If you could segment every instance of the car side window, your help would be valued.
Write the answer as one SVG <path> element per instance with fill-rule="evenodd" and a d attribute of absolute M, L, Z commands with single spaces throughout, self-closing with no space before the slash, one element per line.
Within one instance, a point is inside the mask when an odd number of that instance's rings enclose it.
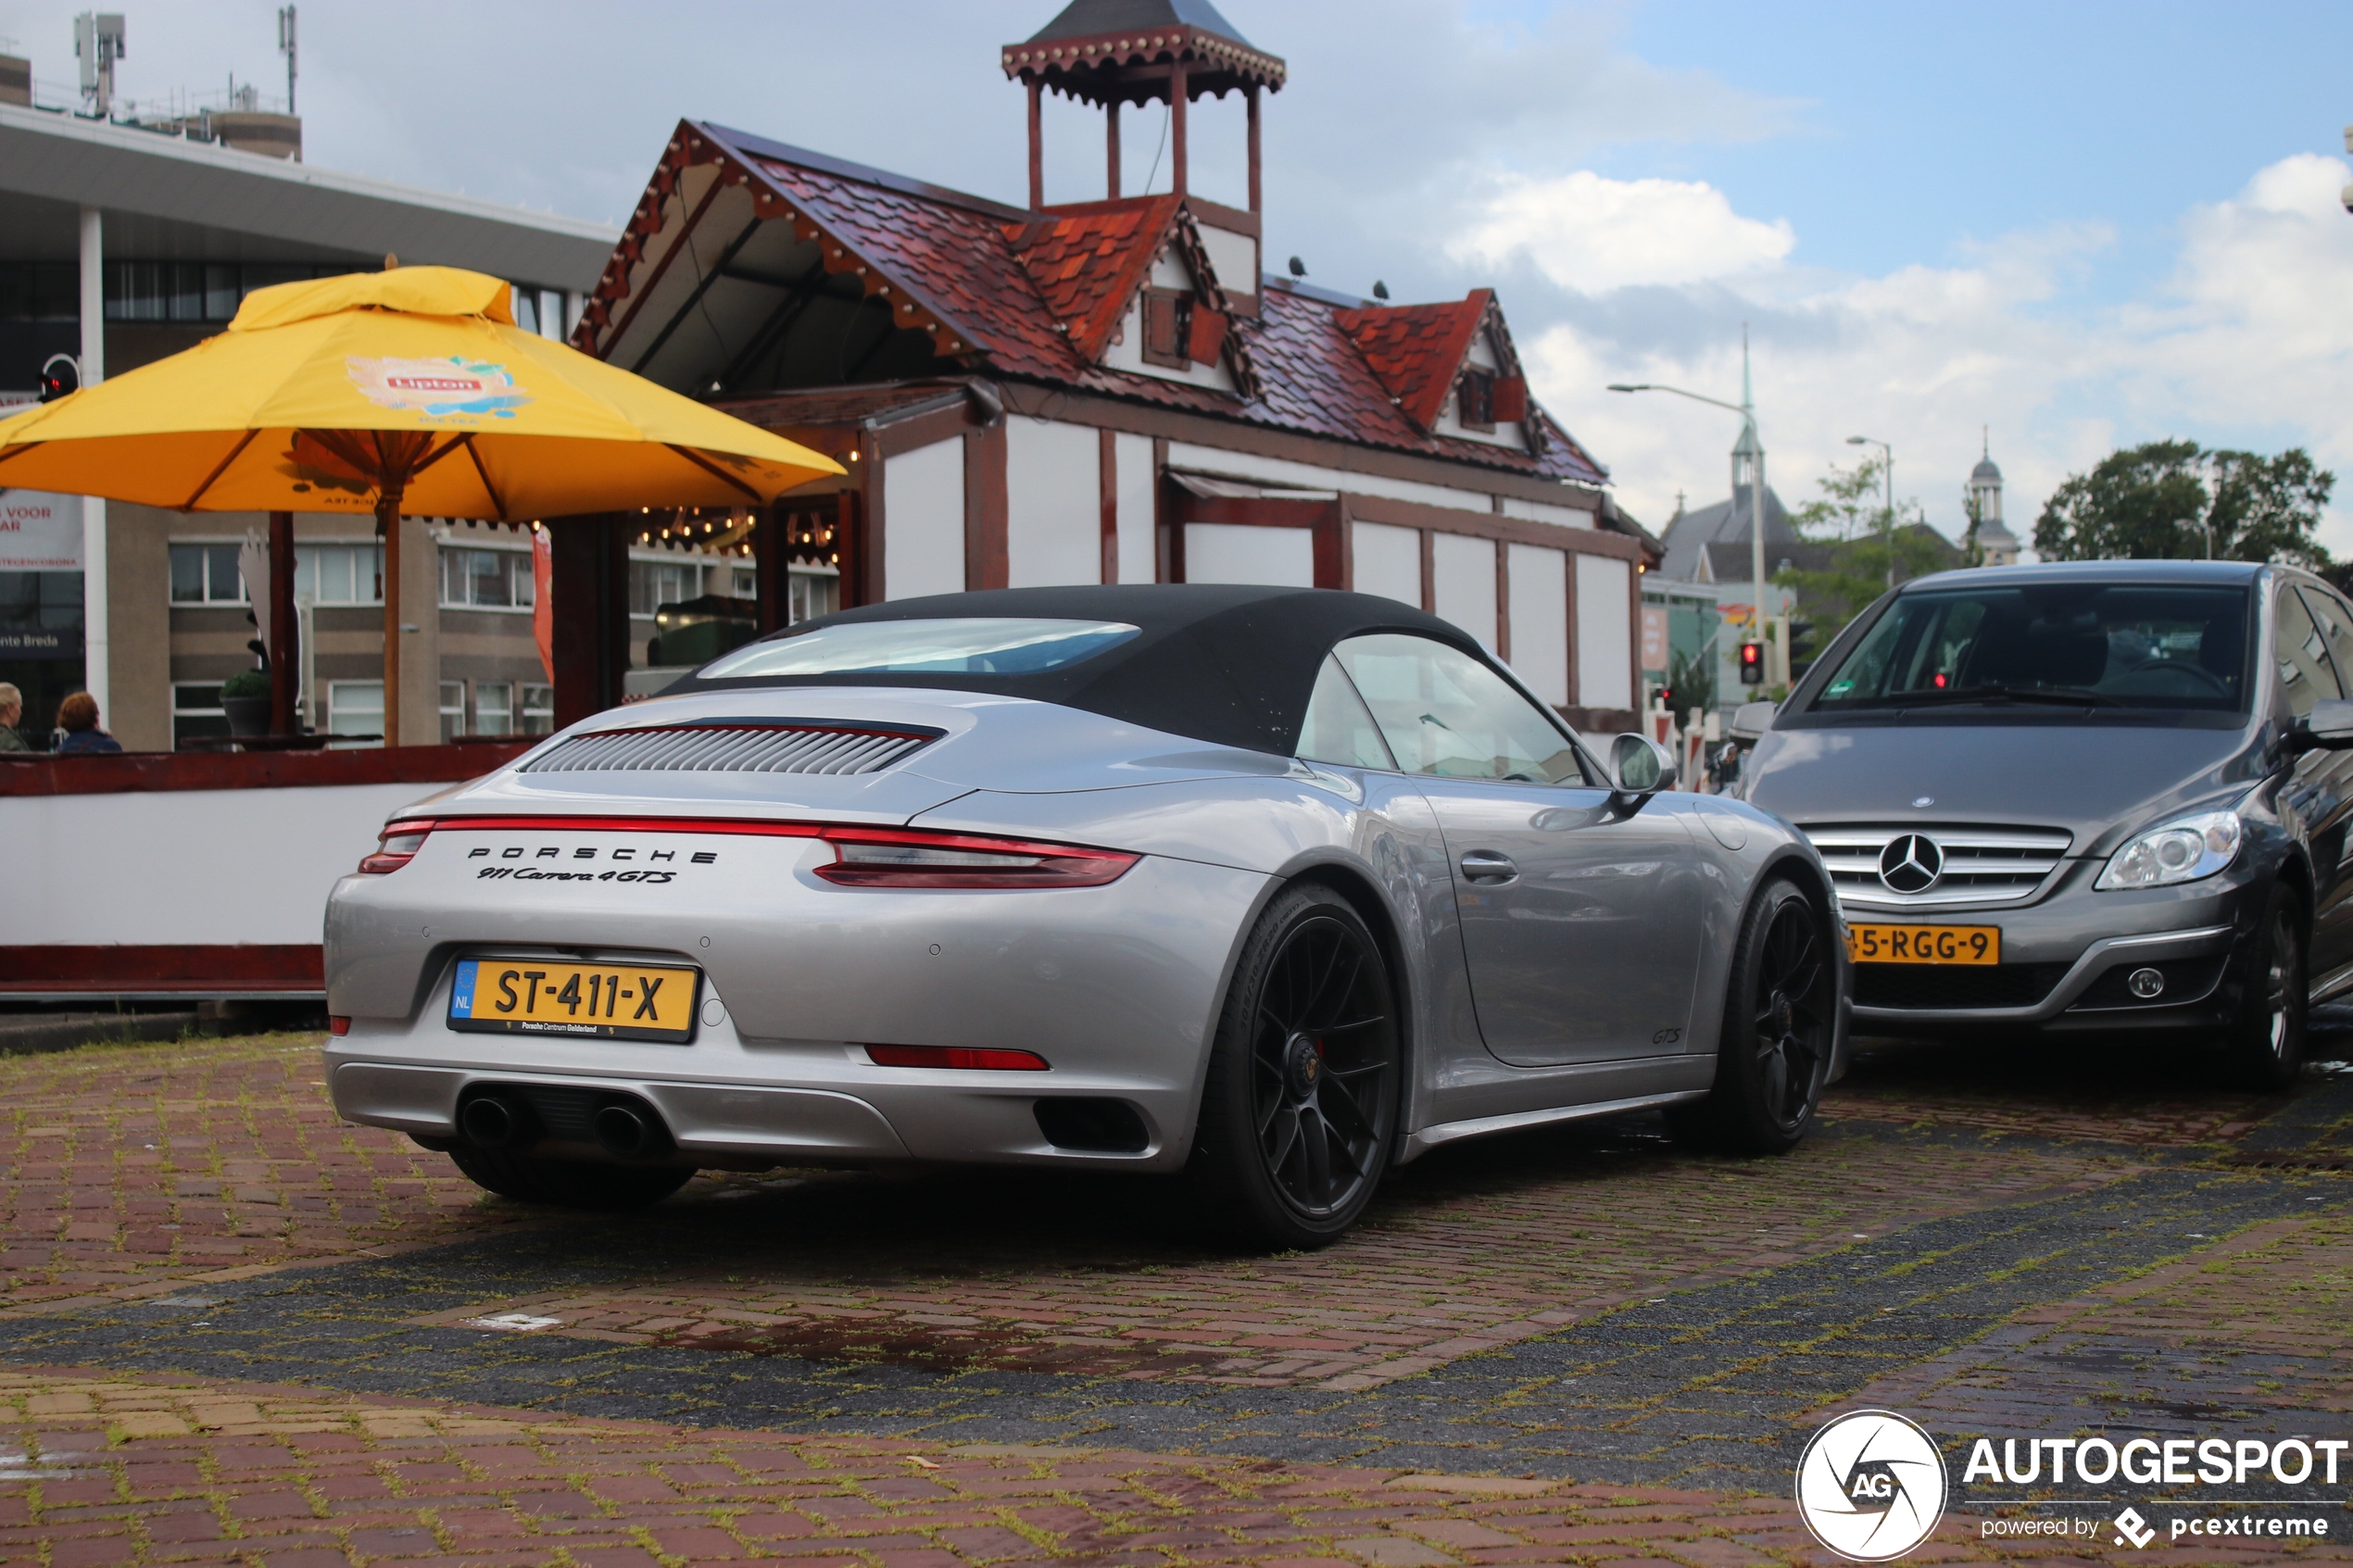
<path fill-rule="evenodd" d="M 2329 659 L 2323 635 L 2294 589 L 2284 585 L 2275 599 L 2274 653 L 2281 686 L 2295 720 L 2308 719 L 2317 700 L 2340 697 L 2342 693 Z"/>
<path fill-rule="evenodd" d="M 2333 595 L 2305 585 L 2297 591 L 2313 617 L 2328 651 L 2340 688 L 2353 681 L 2353 614 L 2342 601 Z"/>
<path fill-rule="evenodd" d="M 1327 654 L 1310 698 L 1297 753 L 1302 759 L 1393 771 L 1398 768 L 1365 703 L 1337 660 Z"/>
<path fill-rule="evenodd" d="M 1441 777 L 1582 785 L 1591 782 L 1572 744 L 1533 703 L 1479 660 L 1437 641 L 1407 634 L 1383 633 L 1347 639 L 1332 654 L 1361 696 L 1402 771 Z"/>

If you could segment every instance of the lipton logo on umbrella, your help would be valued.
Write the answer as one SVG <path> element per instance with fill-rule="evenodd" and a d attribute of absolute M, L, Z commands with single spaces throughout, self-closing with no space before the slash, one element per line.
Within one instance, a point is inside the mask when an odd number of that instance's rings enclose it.
<path fill-rule="evenodd" d="M 484 414 L 512 419 L 514 409 L 533 400 L 518 389 L 504 366 L 461 358 L 351 358 L 346 359 L 348 376 L 363 395 L 379 407 L 435 416 Z"/>

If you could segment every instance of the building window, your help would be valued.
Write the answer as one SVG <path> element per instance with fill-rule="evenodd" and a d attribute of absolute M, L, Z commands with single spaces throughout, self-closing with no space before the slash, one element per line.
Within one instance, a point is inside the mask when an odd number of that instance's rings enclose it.
<path fill-rule="evenodd" d="M 170 601 L 175 604 L 244 604 L 247 602 L 238 565 L 240 546 L 234 544 L 173 544 L 170 545 Z"/>
<path fill-rule="evenodd" d="M 756 568 L 737 567 L 733 570 L 733 596 L 749 599 L 756 599 L 758 591 Z"/>
<path fill-rule="evenodd" d="M 1495 425 L 1494 399 L 1495 379 L 1492 374 L 1478 370 L 1466 370 L 1459 383 L 1457 403 L 1458 421 L 1466 428 L 1485 432 L 1493 432 Z"/>
<path fill-rule="evenodd" d="M 797 572 L 789 577 L 787 614 L 789 623 L 798 623 L 803 621 L 833 613 L 838 607 L 839 581 L 837 577 Z"/>
<path fill-rule="evenodd" d="M 529 552 L 445 547 L 440 553 L 442 583 L 440 604 L 449 608 L 530 608 L 534 602 L 533 559 Z"/>
<path fill-rule="evenodd" d="M 633 560 L 630 564 L 631 615 L 651 618 L 660 605 L 680 603 L 700 595 L 700 564 L 689 561 L 655 561 Z"/>
<path fill-rule="evenodd" d="M 174 683 L 171 688 L 172 701 L 173 742 L 175 749 L 185 747 L 192 739 L 228 735 L 231 730 L 220 699 L 220 683 Z"/>
<path fill-rule="evenodd" d="M 552 685 L 527 684 L 521 686 L 522 707 L 522 733 L 534 735 L 552 734 L 554 727 L 554 709 Z"/>
<path fill-rule="evenodd" d="M 233 317 L 245 295 L 258 288 L 314 278 L 344 275 L 360 270 L 349 264 L 215 263 L 124 260 L 108 263 L 104 270 L 104 315 L 107 320 L 130 321 L 225 322 Z M 54 295 L 58 277 L 35 273 L 27 280 L 27 286 Z M 70 307 L 61 315 L 32 318 L 71 320 L 79 318 L 77 280 Z M 5 315 L 8 295 L 5 278 L 0 278 L 0 315 Z M 76 270 L 68 266 L 63 274 L 73 275 Z"/>
<path fill-rule="evenodd" d="M 438 706 L 440 738 L 443 744 L 449 744 L 455 736 L 465 731 L 465 685 L 463 682 L 444 680 L 438 683 Z"/>
<path fill-rule="evenodd" d="M 506 735 L 514 734 L 513 684 L 507 682 L 477 681 L 474 684 L 474 725 L 471 733 L 484 735 Z"/>
<path fill-rule="evenodd" d="M 1148 364 L 1181 370 L 1190 369 L 1189 346 L 1193 301 L 1189 294 L 1172 290 L 1148 289 L 1143 297 L 1143 332 L 1142 357 Z"/>
<path fill-rule="evenodd" d="M 296 596 L 318 605 L 382 604 L 382 546 L 371 543 L 345 543 L 341 544 L 298 545 L 296 549 Z"/>
<path fill-rule="evenodd" d="M 359 736 L 380 740 L 384 727 L 384 690 L 382 681 L 332 682 L 328 683 L 328 733 L 332 735 Z"/>

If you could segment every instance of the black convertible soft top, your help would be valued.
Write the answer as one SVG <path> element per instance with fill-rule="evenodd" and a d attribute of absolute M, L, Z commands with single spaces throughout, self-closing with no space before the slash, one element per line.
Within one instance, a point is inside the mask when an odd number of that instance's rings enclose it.
<path fill-rule="evenodd" d="M 996 590 L 897 600 L 813 619 L 760 639 L 769 643 L 843 623 L 957 618 L 1034 618 L 1118 621 L 1138 626 L 1140 635 L 1098 655 L 1047 672 L 1013 675 L 970 673 L 849 673 L 720 679 L 685 678 L 667 688 L 670 694 L 746 688 L 864 685 L 984 691 L 1050 702 L 1208 742 L 1284 756 L 1293 754 L 1322 660 L 1338 642 L 1366 633 L 1395 632 L 1427 635 L 1493 667 L 1494 661 L 1469 634 L 1432 615 L 1388 598 L 1334 590 L 1220 584 L 1138 584 Z"/>

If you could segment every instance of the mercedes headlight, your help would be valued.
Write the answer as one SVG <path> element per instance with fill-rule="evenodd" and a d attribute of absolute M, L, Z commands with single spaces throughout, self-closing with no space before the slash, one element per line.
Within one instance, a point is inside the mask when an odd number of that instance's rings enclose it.
<path fill-rule="evenodd" d="M 2131 889 L 2183 884 L 2210 876 L 2226 869 L 2233 861 L 2243 838 L 2242 822 L 2233 811 L 2218 811 L 2184 817 L 2143 833 L 2125 844 L 2112 856 L 2095 884 L 2097 890 Z"/>

